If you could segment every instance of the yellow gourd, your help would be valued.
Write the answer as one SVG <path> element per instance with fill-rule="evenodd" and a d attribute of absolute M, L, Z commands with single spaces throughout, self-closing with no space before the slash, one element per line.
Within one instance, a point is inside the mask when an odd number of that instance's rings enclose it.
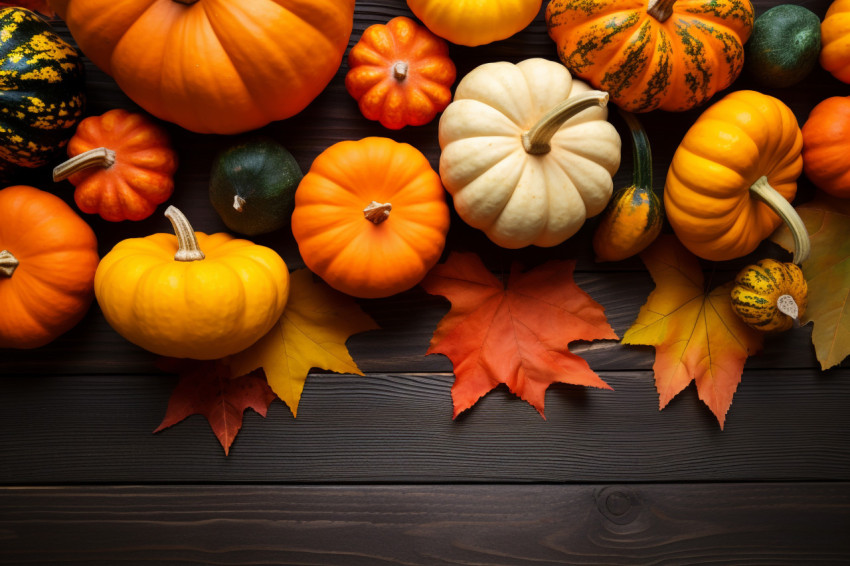
<path fill-rule="evenodd" d="M 171 205 L 165 213 L 173 225 L 176 235 L 162 233 L 121 241 L 102 259 L 95 274 L 95 296 L 108 323 L 129 341 L 156 354 L 178 358 L 217 359 L 246 349 L 269 331 L 281 316 L 288 298 L 289 276 L 286 264 L 274 250 L 222 233 L 209 235 L 193 231 L 186 217 Z"/>
<path fill-rule="evenodd" d="M 796 320 L 805 313 L 807 302 L 807 285 L 801 269 L 794 263 L 783 263 L 769 258 L 758 261 L 755 265 L 749 265 L 739 272 L 731 292 L 731 298 L 733 309 L 743 321 L 753 328 L 767 332 L 780 332 L 790 329 Z"/>

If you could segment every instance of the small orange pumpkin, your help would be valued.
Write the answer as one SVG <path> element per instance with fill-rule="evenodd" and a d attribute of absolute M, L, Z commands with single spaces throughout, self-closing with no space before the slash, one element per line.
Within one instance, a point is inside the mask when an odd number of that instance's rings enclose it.
<path fill-rule="evenodd" d="M 848 27 L 847 20 L 850 13 L 850 0 L 834 0 L 829 6 L 821 25 L 821 48 L 819 59 L 821 66 L 839 80 L 845 83 L 850 83 L 850 35 L 847 31 Z"/>
<path fill-rule="evenodd" d="M 82 121 L 68 144 L 69 160 L 54 168 L 53 181 L 69 180 L 76 188 L 74 196 L 77 205 L 84 213 L 97 214 L 108 221 L 141 220 L 151 215 L 158 205 L 166 201 L 172 194 L 174 185 L 173 176 L 177 167 L 177 155 L 171 147 L 167 132 L 142 114 L 115 108 L 100 116 L 89 117 Z"/>
<path fill-rule="evenodd" d="M 306 266 L 336 289 L 353 296 L 364 298 L 386 297 L 406 290 L 417 284 L 438 260 L 444 247 L 449 224 L 449 212 L 440 178 L 423 154 L 411 145 L 380 137 L 370 137 L 355 141 L 343 141 L 329 147 L 317 157 L 296 191 L 291 227 Z"/>
<path fill-rule="evenodd" d="M 95 234 L 85 221 L 59 197 L 33 187 L 18 185 L 0 190 L 0 314 L 0 348 L 14 348 L 27 349 L 45 345 L 73 327 L 83 318 L 93 298 L 93 282 L 99 259 Z"/>
<path fill-rule="evenodd" d="M 803 144 L 802 154 L 804 171 L 806 175 L 817 187 L 834 196 L 841 198 L 850 198 L 850 162 L 847 157 L 850 153 L 850 97 L 836 96 L 823 100 L 813 108 L 802 128 Z"/>
<path fill-rule="evenodd" d="M 362 115 L 371 120 L 377 120 L 388 129 L 399 129 L 407 125 L 419 126 L 428 123 L 451 102 L 451 87 L 456 77 L 456 69 L 448 54 L 448 43 L 407 17 L 399 16 L 384 24 L 375 24 L 366 29 L 358 42 L 350 51 L 348 59 L 350 69 L 345 78 L 345 84 L 348 91 L 358 102 Z"/>

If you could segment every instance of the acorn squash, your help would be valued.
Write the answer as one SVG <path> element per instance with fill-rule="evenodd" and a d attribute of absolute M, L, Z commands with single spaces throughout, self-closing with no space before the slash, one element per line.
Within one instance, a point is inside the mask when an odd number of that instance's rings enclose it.
<path fill-rule="evenodd" d="M 752 34 L 745 47 L 745 71 L 761 85 L 778 88 L 791 86 L 800 82 L 812 71 L 817 64 L 821 46 L 820 18 L 802 5 L 784 4 L 770 8 L 755 20 Z"/>

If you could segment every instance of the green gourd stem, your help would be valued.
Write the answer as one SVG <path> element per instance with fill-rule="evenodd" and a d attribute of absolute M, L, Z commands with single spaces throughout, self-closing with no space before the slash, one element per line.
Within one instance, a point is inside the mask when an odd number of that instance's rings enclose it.
<path fill-rule="evenodd" d="M 596 90 L 592 90 L 567 99 L 545 114 L 535 125 L 522 135 L 522 144 L 526 152 L 535 155 L 541 155 L 547 153 L 551 150 L 550 141 L 559 128 L 569 119 L 582 111 L 595 106 L 605 107 L 609 98 L 608 93 Z"/>
<path fill-rule="evenodd" d="M 795 320 L 799 319 L 799 308 L 793 297 L 789 294 L 784 294 L 777 298 L 777 310 Z"/>
<path fill-rule="evenodd" d="M 407 62 L 399 61 L 394 64 L 393 69 L 393 78 L 400 82 L 406 79 L 409 70 L 409 66 Z"/>
<path fill-rule="evenodd" d="M 178 249 L 174 257 L 175 261 L 185 261 L 185 262 L 202 260 L 206 257 L 200 249 L 194 230 L 186 217 L 180 210 L 173 206 L 169 206 L 166 210 L 164 214 L 171 222 L 178 241 Z"/>
<path fill-rule="evenodd" d="M 53 179 L 55 183 L 66 179 L 77 172 L 90 168 L 98 167 L 105 169 L 110 167 L 116 162 L 116 154 L 113 150 L 103 147 L 99 147 L 82 153 L 71 158 L 57 166 L 53 170 Z"/>
<path fill-rule="evenodd" d="M 238 195 L 234 196 L 233 208 L 238 212 L 242 212 L 246 201 L 244 198 Z"/>
<path fill-rule="evenodd" d="M 673 7 L 676 1 L 677 0 L 650 0 L 647 7 L 647 13 L 658 21 L 663 22 L 667 20 L 673 13 Z"/>
<path fill-rule="evenodd" d="M 633 143 L 633 161 L 634 165 L 633 178 L 633 185 L 638 188 L 642 188 L 652 192 L 652 161 L 651 150 L 647 135 L 642 125 L 635 115 L 631 113 L 618 108 L 618 111 L 625 121 L 629 128 Z"/>
<path fill-rule="evenodd" d="M 750 188 L 750 193 L 768 206 L 783 220 L 790 230 L 794 243 L 793 262 L 798 265 L 805 261 L 809 256 L 811 249 L 810 239 L 804 223 L 792 205 L 770 185 L 766 176 L 761 176 Z"/>
<path fill-rule="evenodd" d="M 363 211 L 365 218 L 376 225 L 381 223 L 388 219 L 392 206 L 390 203 L 379 203 L 373 200 Z"/>
<path fill-rule="evenodd" d="M 11 277 L 19 264 L 19 262 L 12 253 L 7 250 L 2 250 L 0 253 L 0 276 Z"/>

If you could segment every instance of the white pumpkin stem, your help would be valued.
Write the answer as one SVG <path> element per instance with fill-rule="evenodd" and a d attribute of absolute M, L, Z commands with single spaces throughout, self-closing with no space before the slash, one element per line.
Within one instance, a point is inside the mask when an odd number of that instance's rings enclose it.
<path fill-rule="evenodd" d="M 673 13 L 673 7 L 676 1 L 677 0 L 649 0 L 647 8 L 647 13 L 658 21 L 663 22 L 667 20 Z"/>
<path fill-rule="evenodd" d="M 589 108 L 597 106 L 603 107 L 607 105 L 609 97 L 608 93 L 596 90 L 591 90 L 567 99 L 545 114 L 535 125 L 522 135 L 522 144 L 527 153 L 537 155 L 548 153 L 551 149 L 550 143 L 551 139 L 557 131 L 568 119 Z"/>
<path fill-rule="evenodd" d="M 116 152 L 105 147 L 99 147 L 82 153 L 71 158 L 57 166 L 53 170 L 53 179 L 55 183 L 66 179 L 77 172 L 90 168 L 98 167 L 105 169 L 110 167 L 116 162 Z"/>
<path fill-rule="evenodd" d="M 376 225 L 381 223 L 388 219 L 392 207 L 391 203 L 379 203 L 373 200 L 363 211 L 365 218 Z"/>
<path fill-rule="evenodd" d="M 799 308 L 796 302 L 792 296 L 788 294 L 784 294 L 777 298 L 777 310 L 795 320 L 799 319 Z"/>
<path fill-rule="evenodd" d="M 751 194 L 763 202 L 783 220 L 790 230 L 794 243 L 793 262 L 799 265 L 809 257 L 811 249 L 810 239 L 804 223 L 795 209 L 785 198 L 770 185 L 766 176 L 761 176 L 750 188 Z"/>
<path fill-rule="evenodd" d="M 0 276 L 11 277 L 19 264 L 19 260 L 10 252 L 7 250 L 2 250 L 0 253 Z"/>
<path fill-rule="evenodd" d="M 393 67 L 393 76 L 396 80 L 400 82 L 406 79 L 409 71 L 409 66 L 407 62 L 403 61 L 397 61 Z"/>
<path fill-rule="evenodd" d="M 233 208 L 238 212 L 242 212 L 246 201 L 244 198 L 238 195 L 234 196 Z"/>
<path fill-rule="evenodd" d="M 178 240 L 178 249 L 174 257 L 175 261 L 195 261 L 204 259 L 205 255 L 200 249 L 194 230 L 186 217 L 180 210 L 173 206 L 169 206 L 163 214 L 170 220 Z"/>

